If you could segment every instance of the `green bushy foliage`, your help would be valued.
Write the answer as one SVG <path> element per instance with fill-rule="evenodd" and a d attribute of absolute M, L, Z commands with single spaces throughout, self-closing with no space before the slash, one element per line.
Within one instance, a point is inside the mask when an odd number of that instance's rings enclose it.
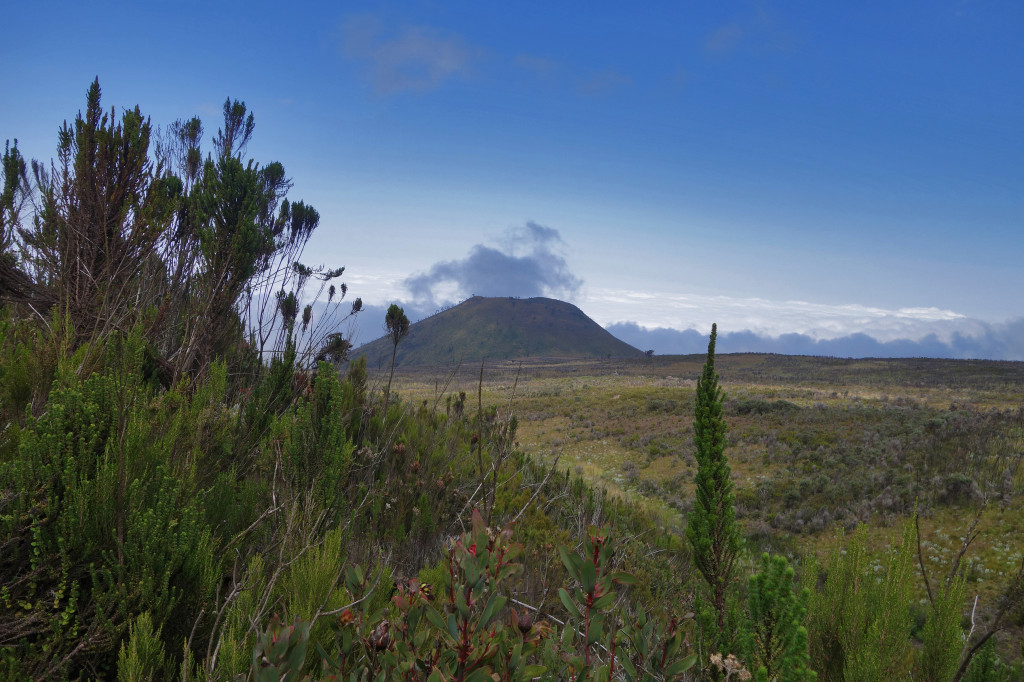
<path fill-rule="evenodd" d="M 212 533 L 203 516 L 189 457 L 173 448 L 173 425 L 160 419 L 141 373 L 141 343 L 129 337 L 109 344 L 107 372 L 81 380 L 67 374 L 54 386 L 41 416 L 28 419 L 19 439 L 17 458 L 0 464 L 0 485 L 4 491 L 0 531 L 7 549 L 0 565 L 4 587 L 0 615 L 3 642 L 18 642 L 25 674 L 51 674 L 113 664 L 109 652 L 94 659 L 92 651 L 114 652 L 134 613 L 149 611 L 154 625 L 172 642 L 187 635 L 194 606 L 209 595 L 215 579 Z"/>
<path fill-rule="evenodd" d="M 252 663 L 251 655 L 259 634 L 251 619 L 264 614 L 268 581 L 268 560 L 258 553 L 250 558 L 242 568 L 242 578 L 236 597 L 225 604 L 220 619 L 220 628 L 216 635 L 216 641 L 205 651 L 201 650 L 197 652 L 203 661 L 204 672 L 214 679 L 233 680 L 239 675 L 245 675 L 251 669 Z"/>
<path fill-rule="evenodd" d="M 572 582 L 558 591 L 568 618 L 554 627 L 545 620 L 537 620 L 529 610 L 516 610 L 503 585 L 522 571 L 521 546 L 513 542 L 510 529 L 495 532 L 486 526 L 480 513 L 474 512 L 472 527 L 449 550 L 441 585 L 432 585 L 413 579 L 402 585 L 392 600 L 392 611 L 376 607 L 370 598 L 373 589 L 358 566 L 345 571 L 346 590 L 357 599 L 332 622 L 335 635 L 331 646 L 316 645 L 326 679 L 461 680 L 465 681 L 550 679 L 609 680 L 615 674 L 626 680 L 676 680 L 696 663 L 696 655 L 678 656 L 689 631 L 676 617 L 666 624 L 643 614 L 619 626 L 612 608 L 615 601 L 614 585 L 633 583 L 632 575 L 611 570 L 612 543 L 605 531 L 594 531 L 584 539 L 582 555 L 562 547 L 559 551 Z M 285 629 L 275 618 L 253 651 L 253 673 L 257 679 L 275 679 L 289 671 L 295 675 L 304 667 L 303 656 L 309 640 L 309 627 L 301 620 Z"/>
<path fill-rule="evenodd" d="M 281 580 L 282 609 L 285 613 L 313 620 L 309 635 L 313 643 L 327 644 L 330 635 L 325 618 L 321 618 L 322 614 L 338 611 L 350 599 L 345 589 L 340 589 L 343 577 L 340 569 L 342 565 L 344 533 L 340 527 L 326 531 L 320 544 L 310 548 L 291 562 Z"/>
<path fill-rule="evenodd" d="M 963 678 L 963 682 L 1011 682 L 1011 680 L 1019 680 L 1020 666 L 1015 669 L 1011 666 L 1006 664 L 996 653 L 994 640 L 989 639 L 979 650 L 971 662 Z"/>
<path fill-rule="evenodd" d="M 4 424 L 19 425 L 23 422 L 26 411 L 33 411 L 45 398 L 53 379 L 56 361 L 51 350 L 46 347 L 44 334 L 32 325 L 10 318 L 10 309 L 0 307 L 0 419 Z M 0 460 L 13 456 L 15 437 L 5 429 L 0 434 Z"/>
<path fill-rule="evenodd" d="M 962 624 L 966 590 L 966 581 L 962 575 L 954 575 L 938 593 L 927 616 L 921 635 L 922 645 L 918 653 L 917 663 L 918 679 L 934 682 L 944 682 L 952 679 L 960 664 L 962 652 L 965 642 Z"/>
<path fill-rule="evenodd" d="M 325 362 L 320 365 L 307 396 L 302 397 L 297 405 L 279 419 L 270 441 L 273 446 L 280 441 L 286 474 L 300 486 L 313 481 L 319 501 L 325 508 L 339 511 L 344 505 L 344 490 L 353 453 L 353 445 L 348 439 L 344 423 L 338 418 L 345 408 L 341 386 L 331 366 Z"/>
<path fill-rule="evenodd" d="M 819 672 L 822 680 L 879 680 L 907 679 L 913 659 L 910 648 L 911 617 L 910 604 L 913 597 L 913 555 L 916 537 L 913 523 L 907 523 L 901 544 L 890 551 L 887 562 L 872 564 L 865 546 L 863 527 L 857 529 L 842 547 L 834 550 L 827 563 L 827 576 L 822 590 L 812 589 L 807 619 L 810 636 L 811 667 Z M 810 583 L 818 576 L 812 561 L 804 579 Z"/>
<path fill-rule="evenodd" d="M 762 554 L 761 571 L 749 578 L 749 605 L 750 627 L 746 637 L 747 664 L 758 682 L 773 680 L 781 682 L 812 682 L 818 677 L 808 666 L 809 659 L 807 630 L 803 623 L 810 592 L 806 587 L 798 595 L 793 593 L 794 571 L 783 556 Z"/>
<path fill-rule="evenodd" d="M 154 631 L 152 621 L 149 612 L 143 612 L 134 619 L 130 625 L 128 638 L 122 642 L 118 657 L 117 676 L 118 682 L 146 682 L 152 680 L 170 679 L 168 662 L 165 652 L 164 642 L 160 639 L 160 630 Z"/>

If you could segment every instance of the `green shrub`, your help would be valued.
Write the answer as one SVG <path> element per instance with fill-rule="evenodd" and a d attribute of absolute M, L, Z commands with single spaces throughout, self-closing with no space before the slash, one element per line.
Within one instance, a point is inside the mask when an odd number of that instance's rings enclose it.
<path fill-rule="evenodd" d="M 371 598 L 373 587 L 357 566 L 345 571 L 346 588 L 356 599 L 351 609 L 344 609 L 332 623 L 334 639 L 330 646 L 316 646 L 325 674 L 335 679 L 484 680 L 530 680 L 541 676 L 547 679 L 605 680 L 618 673 L 624 680 L 674 680 L 695 664 L 696 655 L 678 656 L 688 635 L 686 620 L 672 619 L 667 623 L 640 614 L 618 628 L 612 610 L 615 600 L 614 585 L 633 583 L 631 575 L 611 570 L 612 542 L 604 531 L 594 531 L 584 539 L 582 556 L 560 547 L 560 557 L 573 582 L 559 589 L 559 598 L 567 617 L 559 630 L 534 616 L 529 607 L 511 608 L 502 586 L 523 570 L 517 560 L 523 548 L 511 541 L 511 530 L 493 531 L 485 526 L 481 514 L 474 512 L 472 529 L 450 548 L 440 584 L 428 589 L 416 578 L 398 586 L 389 621 L 379 603 Z M 275 618 L 253 651 L 253 675 L 258 679 L 277 679 L 273 674 L 297 673 L 304 665 L 303 657 L 308 640 L 308 627 L 300 621 L 285 629 Z"/>
<path fill-rule="evenodd" d="M 127 639 L 122 643 L 118 657 L 117 678 L 119 682 L 148 682 L 152 680 L 170 679 L 170 671 L 159 629 L 154 633 L 152 620 L 148 612 L 143 612 L 132 621 Z"/>
<path fill-rule="evenodd" d="M 936 593 L 935 599 L 925 621 L 921 636 L 922 645 L 918 653 L 918 674 L 914 678 L 932 682 L 946 682 L 952 679 L 961 662 L 961 651 L 964 645 L 964 633 L 961 626 L 966 589 L 966 581 L 962 575 L 954 577 Z"/>
<path fill-rule="evenodd" d="M 978 651 L 965 672 L 962 682 L 1006 682 L 1022 679 L 1014 673 L 1020 673 L 1019 667 L 1015 672 L 1013 667 L 1002 661 L 995 651 L 995 640 L 990 638 Z"/>
<path fill-rule="evenodd" d="M 822 589 L 812 589 L 808 612 L 808 629 L 810 636 L 811 667 L 819 672 L 823 681 L 856 679 L 864 681 L 906 679 L 911 668 L 910 635 L 912 624 L 909 606 L 913 595 L 913 555 L 916 537 L 913 522 L 905 526 L 901 545 L 890 550 L 886 564 L 872 563 L 865 547 L 865 527 L 859 527 L 843 546 L 835 548 L 828 561 L 826 578 Z M 811 588 L 818 574 L 810 561 L 804 584 Z"/>
<path fill-rule="evenodd" d="M 770 557 L 766 552 L 761 559 L 761 571 L 749 578 L 749 606 L 750 628 L 746 636 L 746 662 L 757 682 L 813 682 L 817 676 L 808 666 L 809 659 L 807 630 L 803 623 L 810 592 L 806 587 L 797 595 L 793 593 L 794 571 L 783 556 Z"/>
<path fill-rule="evenodd" d="M 107 371 L 80 381 L 68 372 L 55 385 L 40 417 L 28 419 L 19 439 L 17 459 L 0 464 L 0 489 L 17 492 L 5 497 L 0 518 L 0 534 L 7 548 L 0 569 L 5 598 L 0 605 L 7 641 L 20 641 L 21 673 L 54 676 L 115 665 L 119 643 L 133 617 L 147 611 L 153 628 L 175 646 L 189 633 L 195 606 L 209 595 L 215 582 L 214 540 L 200 508 L 193 477 L 195 462 L 175 449 L 170 426 L 152 407 L 154 399 L 141 374 L 141 344 L 127 337 L 108 345 Z"/>

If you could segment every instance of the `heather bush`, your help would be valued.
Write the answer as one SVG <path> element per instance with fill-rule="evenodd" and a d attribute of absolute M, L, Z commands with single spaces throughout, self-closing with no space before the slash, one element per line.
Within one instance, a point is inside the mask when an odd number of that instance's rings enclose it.
<path fill-rule="evenodd" d="M 154 395 L 142 378 L 142 345 L 136 337 L 111 340 L 106 350 L 106 371 L 80 381 L 73 372 L 60 372 L 40 417 L 29 417 L 18 439 L 17 456 L 0 463 L 0 487 L 3 491 L 0 533 L 5 549 L 1 564 L 0 641 L 13 644 L 21 659 L 19 674 L 54 676 L 113 668 L 121 639 L 135 615 L 149 611 L 152 626 L 175 645 L 188 635 L 194 608 L 212 593 L 216 579 L 213 533 L 203 514 L 196 473 L 202 454 L 183 447 L 174 415 L 154 408 Z M 168 394 L 163 400 L 192 402 L 180 394 Z M 198 393 L 192 398 L 201 403 L 204 394 Z"/>
<path fill-rule="evenodd" d="M 886 563 L 871 563 L 862 527 L 833 550 L 826 565 L 826 577 L 822 589 L 816 589 L 817 570 L 813 561 L 805 569 L 805 583 L 811 590 L 807 620 L 811 658 L 811 668 L 819 672 L 822 680 L 882 680 L 905 679 L 909 674 L 912 662 L 910 643 L 911 626 L 910 605 L 913 595 L 913 553 L 916 548 L 914 526 L 909 522 L 904 531 L 901 544 L 891 549 Z"/>

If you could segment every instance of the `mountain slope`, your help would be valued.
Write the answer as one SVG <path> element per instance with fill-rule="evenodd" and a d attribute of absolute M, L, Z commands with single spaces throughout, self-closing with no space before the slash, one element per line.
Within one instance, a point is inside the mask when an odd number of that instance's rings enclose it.
<path fill-rule="evenodd" d="M 509 359 L 531 357 L 563 358 L 640 357 L 641 351 L 617 339 L 572 304 L 548 298 L 491 298 L 475 296 L 456 306 L 413 324 L 408 335 L 398 346 L 396 365 L 427 365 L 484 359 Z M 393 348 L 389 338 L 383 337 L 354 350 L 353 357 L 365 355 L 370 366 L 389 364 Z"/>

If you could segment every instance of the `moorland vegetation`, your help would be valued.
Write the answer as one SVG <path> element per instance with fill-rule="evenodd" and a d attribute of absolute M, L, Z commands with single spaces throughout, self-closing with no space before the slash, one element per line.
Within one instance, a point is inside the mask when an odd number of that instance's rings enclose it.
<path fill-rule="evenodd" d="M 344 303 L 343 269 L 304 265 L 301 254 L 320 219 L 314 207 L 286 198 L 293 185 L 279 162 L 262 164 L 245 156 L 255 121 L 242 102 L 227 100 L 222 125 L 204 152 L 202 123 L 193 117 L 157 131 L 139 110 L 103 111 L 98 81 L 89 88 L 85 110 L 58 131 L 57 159 L 48 165 L 23 160 L 16 145 L 5 147 L 0 222 L 0 676 L 11 679 L 228 680 L 525 680 L 529 679 L 1010 680 L 1022 672 L 1001 632 L 1021 625 L 1024 568 L 1006 572 L 982 604 L 969 600 L 971 538 L 941 572 L 927 564 L 913 504 L 924 490 L 881 479 L 843 496 L 797 466 L 809 456 L 835 458 L 839 476 L 890 470 L 876 460 L 899 457 L 899 430 L 887 440 L 835 449 L 814 411 L 795 401 L 724 395 L 719 387 L 713 336 L 696 386 L 646 399 L 636 422 L 652 414 L 675 425 L 642 445 L 655 461 L 671 448 L 680 463 L 693 456 L 694 502 L 678 485 L 678 519 L 622 485 L 618 491 L 521 445 L 538 396 L 517 398 L 514 378 L 504 399 L 484 401 L 483 366 L 473 393 L 436 384 L 430 396 L 414 395 L 391 370 L 374 374 L 350 353 L 338 321 L 359 312 L 361 302 Z M 860 520 L 859 500 L 885 483 L 896 533 L 890 551 L 875 552 L 866 526 L 855 525 L 821 561 L 781 543 L 763 552 L 751 523 L 796 524 L 804 512 L 771 516 L 790 490 L 767 485 L 751 494 L 729 463 L 750 456 L 751 420 L 765 417 L 780 425 L 767 458 L 794 473 L 801 498 L 832 505 L 836 519 Z M 928 511 L 1021 492 L 1010 454 L 991 458 L 975 427 L 1019 444 L 1020 413 L 978 413 L 982 417 L 923 422 L 918 444 L 933 460 L 912 461 L 940 479 Z M 393 359 L 409 328 L 401 309 L 387 319 Z M 576 433 L 616 427 L 609 409 L 609 423 L 572 424 Z M 304 302 L 327 297 L 324 312 Z"/>

